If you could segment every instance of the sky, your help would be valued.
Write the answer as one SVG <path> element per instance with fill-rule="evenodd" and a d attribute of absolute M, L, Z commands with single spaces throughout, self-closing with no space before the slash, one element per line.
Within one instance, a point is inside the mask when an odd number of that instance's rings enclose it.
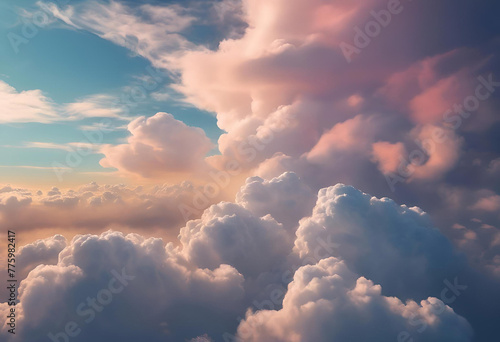
<path fill-rule="evenodd" d="M 193 0 L 178 1 L 128 0 L 24 0 L 0 3 L 0 224 L 18 235 L 19 298 L 16 336 L 1 327 L 0 336 L 7 341 L 190 341 L 194 342 L 225 341 L 492 341 L 498 339 L 500 267 L 500 21 L 500 3 L 492 0 L 366 0 L 353 2 L 337 0 Z M 5 273 L 7 246 L 0 245 L 0 272 Z M 1 299 L 0 317 L 6 317 L 11 306 Z"/>

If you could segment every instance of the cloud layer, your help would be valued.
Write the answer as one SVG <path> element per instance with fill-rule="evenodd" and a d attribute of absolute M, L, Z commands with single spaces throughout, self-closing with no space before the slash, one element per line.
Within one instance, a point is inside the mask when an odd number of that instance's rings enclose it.
<path fill-rule="evenodd" d="M 291 341 L 344 339 L 365 340 L 367 336 L 377 340 L 406 337 L 423 338 L 430 341 L 471 341 L 477 321 L 472 315 L 487 309 L 481 302 L 492 298 L 494 291 L 467 293 L 467 289 L 485 277 L 468 278 L 468 267 L 443 235 L 435 228 L 422 210 L 398 205 L 391 200 L 376 198 L 341 184 L 320 190 L 314 210 L 299 221 L 286 217 L 294 203 L 285 200 L 310 198 L 310 190 L 295 174 L 286 173 L 275 179 L 250 178 L 242 188 L 237 203 L 222 202 L 207 209 L 199 219 L 188 222 L 179 235 L 180 244 L 166 243 L 160 239 L 109 231 L 99 235 L 76 235 L 69 244 L 60 236 L 34 242 L 21 250 L 21 258 L 32 270 L 22 282 L 19 291 L 19 336 L 30 341 L 45 341 L 49 335 L 66 334 L 67 324 L 75 321 L 79 332 L 73 340 L 105 341 L 108 335 L 132 342 L 140 335 L 151 341 L 206 340 L 223 341 L 237 337 L 244 341 Z M 479 296 L 477 307 L 462 304 Z M 3 316 L 9 308 L 4 302 L 0 307 Z M 489 314 L 480 318 L 482 322 L 492 322 Z M 279 223 L 272 215 L 281 218 Z"/>

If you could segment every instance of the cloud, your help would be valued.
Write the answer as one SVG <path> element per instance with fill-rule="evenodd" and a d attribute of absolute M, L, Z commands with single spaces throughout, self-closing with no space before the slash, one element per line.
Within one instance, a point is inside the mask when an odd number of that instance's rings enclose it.
<path fill-rule="evenodd" d="M 206 335 L 200 336 L 190 340 L 189 342 L 212 342 L 214 341 L 210 338 L 205 334 Z"/>
<path fill-rule="evenodd" d="M 454 167 L 459 160 L 463 143 L 463 139 L 458 136 L 454 130 L 440 126 L 430 125 L 418 126 L 408 133 L 406 140 L 409 146 L 407 149 L 401 141 L 393 144 L 386 142 L 377 142 L 372 145 L 373 153 L 373 161 L 377 162 L 379 170 L 387 176 L 398 177 L 408 182 L 416 180 L 435 180 L 441 178 Z M 413 144 L 417 144 L 417 146 L 409 147 Z"/>
<path fill-rule="evenodd" d="M 56 334 L 64 330 L 67 323 L 73 321 L 81 328 L 81 334 L 74 340 L 88 340 L 103 341 L 105 335 L 112 334 L 124 341 L 132 341 L 139 337 L 136 323 L 152 325 L 147 333 L 139 332 L 150 341 L 171 340 L 181 340 L 224 329 L 229 314 L 234 314 L 243 293 L 241 285 L 243 278 L 234 268 L 224 265 L 212 271 L 200 269 L 191 269 L 176 263 L 160 239 L 146 239 L 138 235 L 126 235 L 108 232 L 99 236 L 78 236 L 60 253 L 58 265 L 38 266 L 21 284 L 19 290 L 20 303 L 17 307 L 20 328 L 14 337 L 32 341 L 47 341 L 49 333 Z M 109 287 L 114 274 L 113 290 L 120 286 L 122 290 L 114 293 L 112 300 L 100 294 Z M 181 323 L 196 310 L 203 317 L 193 325 Z M 98 298 L 97 307 L 87 303 L 87 298 Z M 0 307 L 2 315 L 9 309 L 4 302 Z M 11 340 L 10 334 L 1 331 L 7 342 Z M 144 294 L 144 284 L 148 284 L 149 290 Z"/>
<path fill-rule="evenodd" d="M 377 142 L 372 145 L 373 160 L 378 163 L 378 167 L 383 174 L 396 173 L 401 163 L 401 159 L 406 155 L 406 151 L 404 146 L 401 142 L 392 144 L 388 142 Z"/>
<path fill-rule="evenodd" d="M 497 212 L 500 208 L 500 196 L 495 194 L 491 194 L 480 199 L 473 205 L 472 209 L 480 210 L 482 211 Z"/>
<path fill-rule="evenodd" d="M 65 236 L 60 235 L 54 235 L 53 237 L 37 240 L 34 242 L 20 248 L 17 257 L 18 265 L 22 265 L 22 269 L 19 269 L 17 275 L 18 279 L 24 279 L 31 270 L 42 264 L 47 265 L 53 265 L 57 264 L 59 253 L 66 247 L 67 243 Z"/>
<path fill-rule="evenodd" d="M 441 177 L 447 172 L 453 168 L 458 161 L 460 156 L 460 150 L 463 144 L 463 140 L 456 135 L 454 131 L 444 129 L 434 126 L 424 126 L 413 131 L 412 135 L 422 144 L 422 148 L 428 156 L 428 160 L 421 165 L 417 165 L 413 177 L 420 179 L 433 179 Z M 443 141 L 439 138 L 435 138 L 436 132 L 442 132 L 437 134 L 439 136 L 444 136 Z M 426 142 L 430 142 L 428 147 Z"/>
<path fill-rule="evenodd" d="M 339 48 L 340 42 L 352 42 L 356 33 L 352 28 L 361 27 L 374 19 L 372 11 L 378 12 L 388 5 L 386 1 L 378 0 L 346 4 L 335 1 L 308 1 L 264 3 L 260 0 L 252 0 L 241 3 L 230 1 L 217 2 L 205 13 L 218 14 L 217 22 L 227 26 L 226 35 L 211 43 L 210 49 L 199 43 L 190 43 L 186 32 L 203 21 L 199 9 L 203 7 L 198 2 L 186 9 L 178 5 L 149 5 L 129 6 L 114 2 L 109 3 L 93 2 L 65 7 L 63 19 L 69 26 L 87 30 L 143 56 L 156 66 L 168 69 L 175 76 L 172 89 L 182 95 L 186 103 L 216 114 L 219 127 L 225 131 L 217 143 L 222 156 L 211 156 L 209 161 L 212 166 L 222 168 L 228 161 L 236 160 L 251 174 L 255 170 L 274 176 L 291 170 L 299 174 L 315 190 L 339 182 L 349 183 L 381 196 L 390 194 L 386 176 L 395 170 L 399 158 L 407 159 L 415 148 L 415 140 L 428 140 L 435 129 L 443 129 L 449 133 L 449 139 L 431 151 L 423 149 L 424 161 L 415 167 L 411 177 L 403 177 L 401 196 L 409 189 L 420 192 L 417 202 L 421 205 L 432 194 L 423 192 L 422 184 L 446 183 L 462 160 L 470 159 L 474 154 L 461 131 L 487 132 L 495 121 L 494 106 L 496 95 L 481 103 L 479 110 L 466 120 L 457 113 L 443 115 L 475 93 L 479 75 L 494 69 L 491 36 L 473 47 L 456 42 L 466 37 L 453 38 L 452 43 L 447 32 L 440 29 L 430 16 L 427 4 L 403 4 L 404 11 L 360 54 L 354 63 L 347 63 Z M 461 13 L 469 13 L 470 5 L 460 4 L 462 10 L 446 11 L 448 20 L 465 20 Z M 382 156 L 381 143 L 397 145 L 394 156 L 387 152 Z M 416 16 L 429 19 L 430 23 L 424 28 L 412 19 Z M 245 21 L 246 25 L 238 25 L 237 34 L 232 30 L 233 22 Z M 492 160 L 499 154 L 493 148 L 490 155 L 481 158 Z M 132 167 L 116 162 L 114 166 L 131 171 Z M 475 15 L 472 20 L 476 24 L 484 20 Z M 146 164 L 152 162 L 146 158 L 136 161 Z M 277 163 L 278 158 L 287 163 L 287 167 Z M 136 169 L 136 174 L 149 175 Z M 450 44 L 438 43 L 441 38 Z M 377 156 L 372 150 L 378 146 Z"/>
<path fill-rule="evenodd" d="M 472 341 L 472 331 L 466 320 L 455 313 L 452 309 L 436 298 L 430 297 L 418 304 L 414 301 L 402 302 L 397 298 L 383 296 L 381 286 L 355 274 L 347 268 L 344 262 L 335 258 L 322 259 L 317 265 L 305 266 L 297 270 L 285 296 L 282 310 L 264 310 L 248 313 L 238 328 L 238 336 L 243 341 L 303 341 L 310 340 L 319 342 L 337 340 L 341 341 L 396 340 L 402 336 L 420 338 L 430 341 Z"/>
<path fill-rule="evenodd" d="M 28 123 L 32 122 L 45 123 L 50 123 L 59 121 L 80 120 L 85 118 L 106 117 L 124 119 L 122 115 L 123 111 L 115 106 L 115 100 L 112 96 L 103 94 L 95 94 L 64 105 L 56 103 L 39 89 L 19 91 L 0 79 L 0 104 L 4 109 L 0 118 L 0 123 Z"/>
<path fill-rule="evenodd" d="M 200 219 L 190 221 L 180 231 L 178 243 L 171 241 L 166 244 L 160 239 L 109 231 L 98 235 L 76 235 L 69 244 L 60 236 L 35 242 L 21 249 L 21 257 L 34 268 L 20 284 L 18 309 L 19 337 L 37 342 L 64 330 L 66 324 L 74 320 L 82 330 L 74 341 L 87 340 L 104 341 L 111 335 L 126 341 L 135 341 L 139 334 L 151 341 L 207 340 L 222 341 L 224 336 L 237 334 L 245 341 L 328 340 L 350 336 L 355 340 L 364 340 L 367 334 L 385 340 L 405 333 L 431 341 L 472 340 L 472 327 L 477 334 L 489 334 L 496 325 L 490 318 L 499 312 L 495 305 L 497 283 L 468 267 L 464 259 L 432 224 L 430 218 L 419 208 L 399 205 L 387 198 L 378 199 L 351 187 L 340 184 L 320 190 L 312 213 L 298 204 L 311 202 L 311 191 L 297 175 L 286 173 L 274 179 L 249 178 L 240 191 L 236 203 L 221 202 L 206 209 Z M 64 197 L 79 198 L 77 205 L 66 209 L 71 217 L 82 204 L 92 209 L 85 213 L 90 218 L 102 208 L 117 206 L 122 216 L 132 215 L 131 202 L 143 200 L 150 206 L 157 205 L 162 194 L 177 204 L 184 191 L 182 187 L 159 187 L 151 191 L 91 183 L 76 191 L 64 191 L 54 187 L 45 195 L 38 193 L 34 197 L 59 199 L 50 208 L 65 208 Z M 136 278 L 108 303 L 103 296 L 113 276 L 113 270 Z M 94 322 L 89 325 L 83 320 L 93 315 L 77 315 L 76 310 L 82 304 L 88 309 L 87 298 L 101 298 Z M 4 187 L 0 193 L 31 195 L 26 190 Z M 493 257 L 488 267 L 495 274 L 498 260 Z M 7 304 L 0 305 L 0 314 L 6 316 Z M 496 233 L 493 228 L 482 228 L 486 234 Z M 146 324 L 149 328 L 145 334 L 138 327 Z M 140 224 L 145 218 L 137 218 L 139 230 L 144 231 Z M 485 238 L 478 233 L 477 240 Z"/>
<path fill-rule="evenodd" d="M 61 144 L 46 142 L 26 142 L 20 146 L 9 146 L 7 147 L 24 148 L 49 149 L 61 150 L 65 151 L 70 152 L 77 150 L 83 150 L 87 152 L 93 151 L 94 153 L 98 153 L 98 145 L 90 143 L 80 142 L 70 142 L 65 144 Z"/>
<path fill-rule="evenodd" d="M 379 199 L 366 194 L 352 187 L 340 184 L 320 190 L 312 216 L 301 221 L 295 243 L 296 251 L 302 258 L 313 257 L 320 242 L 334 241 L 338 246 L 332 249 L 333 256 L 340 257 L 350 269 L 382 285 L 386 292 L 401 298 L 419 298 L 420 293 L 431 293 L 441 288 L 443 279 L 455 276 L 463 266 L 463 261 L 456 253 L 452 245 L 432 224 L 427 214 L 417 207 L 410 208 L 404 205 L 400 206 L 388 198 Z"/>
<path fill-rule="evenodd" d="M 16 256 L 16 279 L 20 281 L 26 278 L 29 273 L 39 265 L 53 265 L 57 264 L 59 254 L 66 246 L 66 238 L 61 235 L 55 235 L 48 238 L 37 240 L 18 249 Z M 9 294 L 9 290 L 5 287 L 0 289 L 0 295 L 4 298 L 8 298 Z M 0 267 L 0 272 L 7 273 L 7 261 Z"/>
<path fill-rule="evenodd" d="M 147 4 L 141 5 L 134 9 L 119 2 L 113 1 L 106 3 L 91 1 L 61 9 L 56 4 L 39 4 L 72 28 L 87 30 L 102 38 L 129 49 L 136 54 L 150 60 L 157 68 L 167 68 L 172 66 L 172 57 L 176 52 L 197 47 L 181 35 L 182 31 L 188 28 L 194 20 L 183 7 L 173 4 L 166 6 L 155 6 Z"/>
<path fill-rule="evenodd" d="M 288 172 L 270 180 L 265 180 L 259 177 L 249 177 L 236 196 L 236 202 L 258 216 L 264 216 L 268 214 L 284 225 L 284 226 L 294 238 L 297 224 L 300 219 L 310 214 L 314 205 L 316 197 L 312 190 L 294 173 Z"/>
<path fill-rule="evenodd" d="M 101 232 L 111 227 L 119 227 L 123 229 L 135 229 L 156 231 L 164 236 L 176 236 L 179 228 L 185 224 L 185 220 L 178 206 L 183 203 L 190 204 L 201 191 L 199 187 L 187 182 L 175 185 L 158 185 L 151 188 L 133 187 L 122 185 L 100 185 L 93 182 L 75 190 L 54 188 L 44 194 L 35 190 L 4 187 L 0 193 L 0 223 L 7 225 L 12 229 L 25 233 L 43 230 L 73 232 L 79 233 L 88 232 Z M 206 203 L 200 210 L 204 209 L 210 204 Z M 213 201 L 219 201 L 219 197 L 214 197 Z"/>
<path fill-rule="evenodd" d="M 0 210 L 2 211 L 9 212 L 10 210 L 14 210 L 30 205 L 32 201 L 31 193 L 25 189 L 19 189 L 13 188 L 9 186 L 6 186 L 1 189 L 0 194 Z"/>
<path fill-rule="evenodd" d="M 188 126 L 174 118 L 171 114 L 159 113 L 149 118 L 141 117 L 134 120 L 127 126 L 132 136 L 128 138 L 128 143 L 116 146 L 106 145 L 100 150 L 106 157 L 100 161 L 104 167 L 115 167 L 121 170 L 147 177 L 162 175 L 172 172 L 193 172 L 203 166 L 203 159 L 213 147 L 211 142 L 202 129 Z"/>
<path fill-rule="evenodd" d="M 183 253 L 188 260 L 199 267 L 213 269 L 222 264 L 234 265 L 245 277 L 257 277 L 263 273 L 272 271 L 283 264 L 287 255 L 291 250 L 292 242 L 282 225 L 278 223 L 269 215 L 263 217 L 255 216 L 244 208 L 232 203 L 221 203 L 208 208 L 203 214 L 201 219 L 188 222 L 186 226 L 180 230 L 179 238 L 183 246 Z"/>
<path fill-rule="evenodd" d="M 479 9 L 476 4 L 446 0 L 441 4 L 406 2 L 404 12 L 349 65 L 338 47 L 341 42 L 354 40 L 356 27 L 363 27 L 388 1 L 345 2 L 314 0 L 285 1 L 245 0 L 241 14 L 225 1 L 218 10 L 224 16 L 243 18 L 248 25 L 245 30 L 227 30 L 228 36 L 210 49 L 191 42 L 184 35 L 195 22 L 192 12 L 178 5 L 130 7 L 117 2 L 86 2 L 61 9 L 49 5 L 55 15 L 72 28 L 87 30 L 149 60 L 155 67 L 168 68 L 175 81 L 174 89 L 185 96 L 185 102 L 216 114 L 219 127 L 226 131 L 219 140 L 220 156 L 211 156 L 206 162 L 218 167 L 233 159 L 241 163 L 249 174 L 280 176 L 283 171 L 295 171 L 299 177 L 287 175 L 275 180 L 250 179 L 238 195 L 237 204 L 221 203 L 210 207 L 201 219 L 188 223 L 181 233 L 181 246 L 169 252 L 167 265 L 150 262 L 153 242 L 107 252 L 98 241 L 112 238 L 83 237 L 87 245 L 75 247 L 66 264 L 39 267 L 26 284 L 53 282 L 65 293 L 84 280 L 98 288 L 102 273 L 85 278 L 101 254 L 116 267 L 126 255 L 146 255 L 151 274 L 167 275 L 151 281 L 153 293 L 147 302 L 159 305 L 156 312 L 167 312 L 169 323 L 153 320 L 150 340 L 166 338 L 157 329 L 168 330 L 172 339 L 192 339 L 205 335 L 217 338 L 222 324 L 230 332 L 240 311 L 232 307 L 228 320 L 208 321 L 187 337 L 182 322 L 193 311 L 215 317 L 219 308 L 201 308 L 185 298 L 210 299 L 211 293 L 177 292 L 195 279 L 210 289 L 211 279 L 223 278 L 240 290 L 248 290 L 247 280 L 298 258 L 303 262 L 314 258 L 319 242 L 339 244 L 330 252 L 341 261 L 318 261 L 297 271 L 296 299 L 321 294 L 300 312 L 285 304 L 281 310 L 250 313 L 242 327 L 260 317 L 276 318 L 278 329 L 253 330 L 253 335 L 280 339 L 288 330 L 301 341 L 304 323 L 327 322 L 325 330 L 318 329 L 304 336 L 318 336 L 345 321 L 334 334 L 361 334 L 365 331 L 336 312 L 335 300 L 357 319 L 356 303 L 369 313 L 367 327 L 377 327 L 385 339 L 391 327 L 376 324 L 379 313 L 399 330 L 408 328 L 408 313 L 422 313 L 434 329 L 425 329 L 426 340 L 452 339 L 457 328 L 467 340 L 471 333 L 455 314 L 437 317 L 425 315 L 443 287 L 443 281 L 463 274 L 471 292 L 450 305 L 470 321 L 480 341 L 496 330 L 497 283 L 480 272 L 498 273 L 498 217 L 495 192 L 479 194 L 478 190 L 494 187 L 498 148 L 491 143 L 498 129 L 493 109 L 499 98 L 496 93 L 469 117 L 453 108 L 473 94 L 479 76 L 495 72 L 497 44 L 493 33 L 483 33 L 489 3 Z M 176 205 L 192 198 L 195 189 L 186 185 L 167 188 L 168 197 L 121 186 L 74 191 L 56 191 L 44 197 L 10 190 L 1 196 L 2 219 L 16 227 L 64 225 L 98 229 L 117 223 L 148 231 L 152 227 L 178 228 L 180 220 Z M 204 159 L 211 146 L 204 133 L 180 123 L 165 113 L 135 120 L 129 127 L 132 136 L 126 144 L 104 147 L 103 165 L 145 177 L 165 176 L 175 172 L 206 171 Z M 401 158 L 409 159 L 418 152 L 418 163 L 407 160 L 412 171 L 391 194 L 385 176 L 398 170 Z M 161 304 L 173 293 L 189 308 L 174 313 Z M 93 116 L 100 111 L 78 99 L 75 110 Z M 321 190 L 311 217 L 307 217 L 312 204 L 306 189 Z M 462 250 L 467 252 L 475 274 L 452 246 L 450 239 Z M 435 131 L 447 132 L 447 141 L 436 143 Z M 290 239 L 301 216 L 292 256 Z M 300 280 L 307 272 L 321 273 L 309 282 Z M 332 271 L 341 262 L 354 273 Z M 149 318 L 156 316 L 134 302 L 140 313 Z M 39 104 L 51 101 L 34 91 Z M 23 94 L 4 86 L 7 96 Z M 330 186 L 339 182 L 350 183 L 364 191 L 342 185 Z M 382 196 L 388 195 L 409 206 L 402 206 Z M 41 286 L 41 294 L 54 297 L 53 293 Z M 33 314 L 34 327 L 44 318 Z M 339 294 L 329 285 L 338 280 Z M 446 17 L 448 30 L 443 30 L 441 17 Z M 471 224 L 471 218 L 482 221 L 481 226 Z M 121 338 L 120 331 L 109 332 L 115 338 Z M 449 108 L 455 111 L 452 116 L 443 116 Z M 117 321 L 105 318 L 103 326 Z M 292 290 L 287 300 L 295 304 Z M 286 191 L 286 184 L 294 184 L 291 192 Z M 36 120 L 48 120 L 46 112 Z M 430 212 L 432 220 L 416 204 Z M 270 282 L 254 282 L 253 288 Z M 121 326 L 134 326 L 127 319 Z M 466 229 L 450 228 L 457 223 Z M 176 277 L 184 282 L 172 285 Z"/>
<path fill-rule="evenodd" d="M 41 122 L 43 123 L 50 122 L 58 118 L 58 113 L 52 100 L 44 95 L 40 90 L 30 90 L 18 92 L 15 88 L 0 80 L 0 105 L 3 109 L 0 118 L 0 123 L 17 122 Z"/>
<path fill-rule="evenodd" d="M 331 164 L 331 161 L 336 159 L 338 154 L 346 151 L 350 153 L 367 153 L 369 144 L 373 140 L 377 130 L 376 127 L 376 117 L 366 117 L 359 115 L 353 118 L 337 124 L 328 131 L 324 133 L 314 147 L 307 154 L 307 159 L 311 162 L 317 164 Z"/>
<path fill-rule="evenodd" d="M 78 100 L 75 102 L 63 106 L 64 114 L 73 119 L 91 118 L 98 117 L 102 118 L 106 117 L 113 118 L 123 118 L 124 111 L 117 106 L 118 99 L 110 95 L 100 94 L 96 94 Z"/>

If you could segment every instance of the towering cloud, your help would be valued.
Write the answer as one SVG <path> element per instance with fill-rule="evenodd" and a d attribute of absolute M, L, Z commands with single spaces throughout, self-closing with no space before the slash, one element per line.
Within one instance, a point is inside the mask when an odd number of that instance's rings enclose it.
<path fill-rule="evenodd" d="M 363 275 L 381 285 L 387 293 L 404 298 L 420 298 L 421 293 L 435 293 L 440 290 L 444 279 L 450 279 L 456 276 L 464 266 L 463 260 L 455 253 L 451 243 L 433 226 L 427 214 L 417 207 L 410 208 L 404 205 L 400 206 L 388 198 L 379 199 L 363 193 L 352 187 L 340 184 L 320 190 L 312 216 L 301 221 L 295 244 L 296 250 L 302 258 L 313 256 L 320 241 L 334 241 L 337 245 L 332 251 L 333 255 L 342 259 L 355 272 Z"/>
<path fill-rule="evenodd" d="M 317 265 L 305 266 L 296 271 L 283 302 L 283 308 L 277 311 L 267 310 L 255 312 L 249 311 L 245 319 L 238 328 L 238 335 L 242 341 L 294 341 L 340 341 L 395 340 L 408 341 L 414 338 L 423 339 L 427 341 L 472 341 L 472 331 L 467 321 L 438 299 L 430 297 L 419 304 L 413 301 L 403 302 L 394 297 L 386 297 L 381 294 L 382 287 L 363 277 L 359 277 L 348 269 L 343 262 L 335 258 L 322 259 Z"/>

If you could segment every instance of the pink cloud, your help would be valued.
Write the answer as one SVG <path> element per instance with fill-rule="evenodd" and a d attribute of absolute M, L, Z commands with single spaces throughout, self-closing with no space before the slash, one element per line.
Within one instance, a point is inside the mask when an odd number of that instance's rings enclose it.
<path fill-rule="evenodd" d="M 136 119 L 127 126 L 132 136 L 128 138 L 128 143 L 116 146 L 108 145 L 102 148 L 101 152 L 106 155 L 101 161 L 101 165 L 105 167 L 115 167 L 122 171 L 138 174 L 145 177 L 155 176 L 175 172 L 193 172 L 204 165 L 203 159 L 213 146 L 202 129 L 188 126 L 182 122 L 175 119 L 171 114 L 163 113 L 159 113 L 149 118 L 141 117 Z"/>
<path fill-rule="evenodd" d="M 394 144 L 387 142 L 377 142 L 372 145 L 373 160 L 377 163 L 380 170 L 383 174 L 393 173 L 397 172 L 397 170 L 401 163 L 401 159 L 406 155 L 406 150 L 403 144 L 399 142 Z"/>
<path fill-rule="evenodd" d="M 496 212 L 500 210 L 500 196 L 498 195 L 492 195 L 487 197 L 481 198 L 472 206 L 472 209 L 491 212 Z"/>

